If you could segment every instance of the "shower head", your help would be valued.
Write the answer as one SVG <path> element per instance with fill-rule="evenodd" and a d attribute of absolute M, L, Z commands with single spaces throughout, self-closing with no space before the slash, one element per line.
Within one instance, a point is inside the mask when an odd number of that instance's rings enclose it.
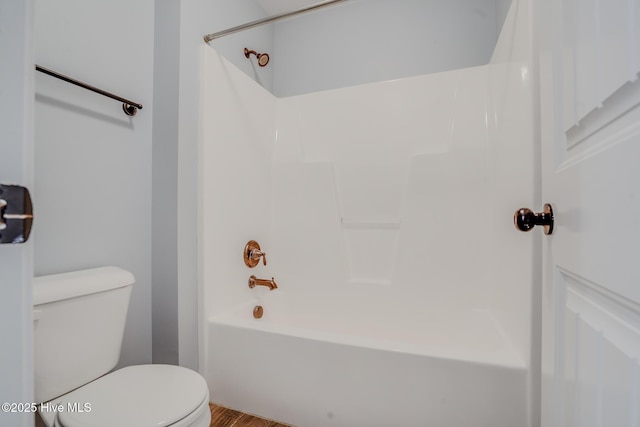
<path fill-rule="evenodd" d="M 263 67 L 267 65 L 269 61 L 269 55 L 266 53 L 259 53 L 253 50 L 249 50 L 248 48 L 244 48 L 244 54 L 246 58 L 250 58 L 250 55 L 253 54 L 255 55 L 258 61 L 258 66 Z"/>

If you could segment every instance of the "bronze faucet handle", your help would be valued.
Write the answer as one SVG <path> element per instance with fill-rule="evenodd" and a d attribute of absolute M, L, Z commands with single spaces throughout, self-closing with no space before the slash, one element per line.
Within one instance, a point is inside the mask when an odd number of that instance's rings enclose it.
<path fill-rule="evenodd" d="M 266 253 L 262 251 L 259 244 L 255 240 L 250 240 L 245 246 L 243 253 L 244 262 L 247 267 L 252 268 L 258 264 L 261 257 L 265 266 L 267 265 L 266 257 Z"/>
<path fill-rule="evenodd" d="M 267 266 L 266 256 L 266 252 L 263 252 L 259 249 L 255 249 L 250 252 L 250 258 L 253 260 L 259 261 L 260 257 L 262 257 L 263 261 L 263 265 Z"/>

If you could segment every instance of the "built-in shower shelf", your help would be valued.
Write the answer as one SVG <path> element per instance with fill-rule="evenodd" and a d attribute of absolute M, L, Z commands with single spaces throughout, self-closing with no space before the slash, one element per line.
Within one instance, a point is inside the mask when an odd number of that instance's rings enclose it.
<path fill-rule="evenodd" d="M 363 219 L 345 218 L 341 218 L 342 229 L 400 229 L 401 222 L 401 218 L 383 219 Z"/>
<path fill-rule="evenodd" d="M 343 218 L 341 220 L 347 261 L 349 282 L 374 285 L 390 285 L 398 242 L 401 222 L 400 218 Z"/>

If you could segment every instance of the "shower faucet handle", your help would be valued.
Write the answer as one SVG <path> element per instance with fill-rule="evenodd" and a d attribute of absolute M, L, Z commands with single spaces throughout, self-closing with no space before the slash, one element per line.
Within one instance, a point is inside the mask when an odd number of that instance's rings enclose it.
<path fill-rule="evenodd" d="M 267 266 L 266 253 L 260 250 L 260 246 L 256 241 L 250 240 L 245 246 L 243 256 L 245 265 L 250 268 L 254 268 L 259 262 L 261 257 L 263 261 L 263 265 Z"/>
<path fill-rule="evenodd" d="M 263 265 L 267 266 L 266 253 L 258 249 L 251 251 L 250 258 L 259 262 L 259 261 L 262 256 L 263 264 Z"/>

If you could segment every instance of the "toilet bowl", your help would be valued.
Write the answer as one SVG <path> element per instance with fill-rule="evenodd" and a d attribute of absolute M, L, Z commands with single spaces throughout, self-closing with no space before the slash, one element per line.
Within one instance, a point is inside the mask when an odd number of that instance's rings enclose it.
<path fill-rule="evenodd" d="M 119 369 L 69 393 L 39 405 L 40 414 L 46 425 L 58 427 L 115 426 L 137 426 L 208 427 L 210 422 L 209 394 L 206 383 L 200 375 L 186 368 L 168 365 L 139 365 Z"/>
<path fill-rule="evenodd" d="M 137 365 L 111 371 L 118 362 L 129 297 L 134 280 L 132 274 L 115 266 L 34 278 L 34 360 L 35 394 L 40 416 L 47 427 L 147 427 L 208 427 L 210 423 L 209 394 L 207 384 L 201 375 L 187 368 L 170 365 Z"/>

